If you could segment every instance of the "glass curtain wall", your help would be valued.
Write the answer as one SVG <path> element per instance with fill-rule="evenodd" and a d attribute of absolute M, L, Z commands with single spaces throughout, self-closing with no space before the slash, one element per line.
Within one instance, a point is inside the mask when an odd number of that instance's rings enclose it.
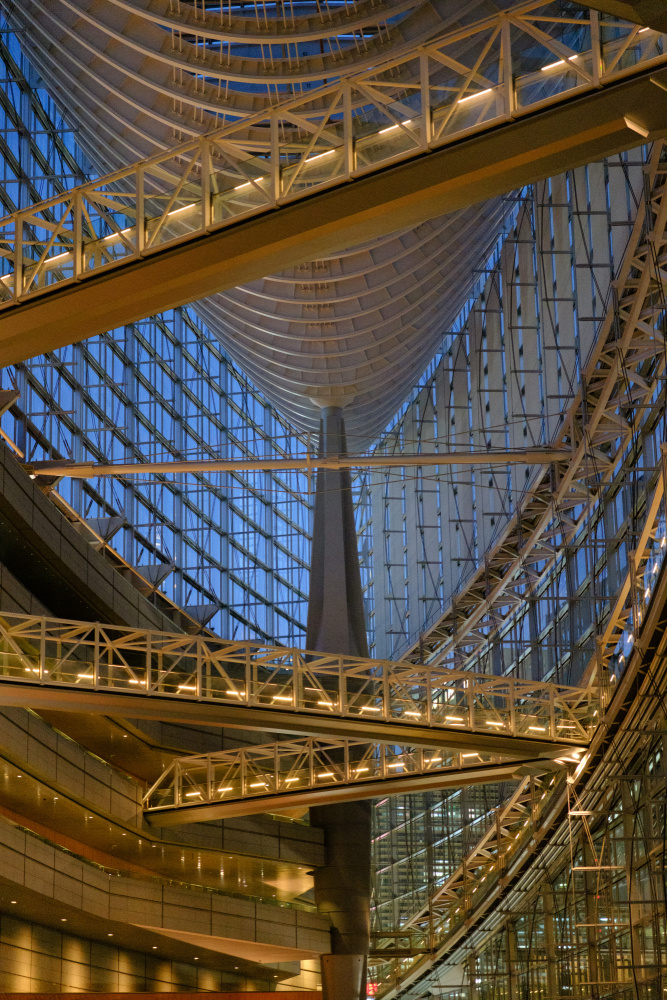
<path fill-rule="evenodd" d="M 191 309 L 177 309 L 4 370 L 3 388 L 18 388 L 21 396 L 3 416 L 0 426 L 23 461 L 64 458 L 76 461 L 135 462 L 172 459 L 273 457 L 302 454 L 306 444 L 232 365 Z M 131 566 L 163 566 L 161 589 L 176 604 L 189 608 L 216 607 L 208 626 L 225 638 L 253 638 L 290 645 L 303 644 L 310 551 L 308 478 L 296 472 L 244 475 L 130 476 L 123 479 L 61 480 L 57 490 L 84 519 L 122 517 L 125 525 L 113 536 L 113 546 Z M 3 24 L 0 39 L 0 140 L 4 211 L 9 212 L 57 193 L 89 177 L 90 169 L 65 123 L 20 51 L 19 40 Z"/>

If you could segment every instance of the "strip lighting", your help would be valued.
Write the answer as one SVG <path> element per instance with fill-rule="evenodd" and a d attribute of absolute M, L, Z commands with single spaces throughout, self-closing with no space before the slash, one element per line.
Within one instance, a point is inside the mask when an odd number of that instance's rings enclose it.
<path fill-rule="evenodd" d="M 471 94 L 458 100 L 457 103 L 458 104 L 464 103 L 492 93 L 493 88 L 487 88 L 485 90 Z"/>

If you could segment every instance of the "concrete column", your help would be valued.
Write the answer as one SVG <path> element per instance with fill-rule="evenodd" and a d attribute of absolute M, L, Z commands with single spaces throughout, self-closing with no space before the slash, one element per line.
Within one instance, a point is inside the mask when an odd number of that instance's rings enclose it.
<path fill-rule="evenodd" d="M 306 648 L 318 651 L 366 657 L 368 653 L 350 474 L 349 469 L 337 470 L 321 469 L 317 471 Z M 328 407 L 323 409 L 321 418 L 319 456 L 347 454 L 342 408 Z"/>
<path fill-rule="evenodd" d="M 310 809 L 311 825 L 323 828 L 325 837 L 326 865 L 315 872 L 315 897 L 319 912 L 327 914 L 331 921 L 332 954 L 322 957 L 323 1000 L 366 1000 L 367 960 L 370 944 L 371 853 L 371 802 L 353 802 Z M 319 470 L 317 474 L 306 648 L 318 651 L 368 657 L 363 601 L 352 497 L 350 471 L 346 470 Z M 320 456 L 346 454 L 343 413 L 340 407 L 323 408 L 320 429 Z"/>

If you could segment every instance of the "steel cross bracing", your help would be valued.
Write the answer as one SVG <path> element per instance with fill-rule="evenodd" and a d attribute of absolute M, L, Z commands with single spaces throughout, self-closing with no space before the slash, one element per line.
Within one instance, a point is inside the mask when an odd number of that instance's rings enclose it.
<path fill-rule="evenodd" d="M 458 751 L 380 743 L 366 739 L 351 740 L 291 739 L 274 743 L 175 759 L 145 795 L 144 804 L 145 818 L 159 826 L 173 825 L 246 815 L 280 809 L 368 798 L 383 795 L 440 789 L 468 784 L 510 780 L 525 773 L 554 770 L 554 763 L 539 758 L 529 761 L 472 750 Z M 572 748 L 564 751 L 568 760 L 584 751 Z"/>
<path fill-rule="evenodd" d="M 579 18 L 544 0 L 526 0 L 492 16 L 386 60 L 374 67 L 280 104 L 271 110 L 232 124 L 7 217 L 0 225 L 3 269 L 0 310 L 7 310 L 7 322 L 24 305 L 50 292 L 94 279 L 121 265 L 144 261 L 169 247 L 182 262 L 185 246 L 243 220 L 379 171 L 383 168 L 503 125 L 586 94 L 602 95 L 606 87 L 661 68 L 667 63 L 663 35 L 635 24 L 620 24 L 583 9 Z M 609 149 L 600 147 L 597 156 L 628 147 L 662 127 L 663 76 L 655 76 L 655 85 L 625 102 L 611 101 L 615 116 L 599 125 L 594 113 L 582 142 L 609 140 Z M 507 175 L 497 192 L 487 189 L 488 176 L 479 176 L 475 201 L 564 167 L 560 160 L 532 167 L 534 176 Z M 177 290 L 173 281 L 163 306 L 192 299 L 246 279 L 230 273 L 228 279 L 217 277 L 217 286 Z M 20 351 L 53 348 L 57 343 L 21 346 L 15 336 L 11 354 L 3 355 L 3 363 L 19 360 Z M 564 143 L 574 164 L 591 158 L 592 152 L 570 139 Z M 125 323 L 142 307 L 130 298 L 121 306 L 129 311 Z M 355 242 L 350 232 L 340 232 L 341 247 Z M 455 190 L 451 190 L 442 210 L 454 208 Z M 87 317 L 89 335 L 96 332 L 92 308 Z M 531 162 L 531 155 L 523 151 L 514 167 Z M 405 225 L 415 218 L 415 205 L 406 208 Z M 365 219 L 358 238 L 368 238 L 369 219 Z M 257 278 L 271 267 L 260 261 Z M 284 266 L 286 246 L 280 250 Z"/>
<path fill-rule="evenodd" d="M 196 719 L 205 722 L 294 733 L 361 737 L 420 745 L 484 750 L 516 757 L 555 756 L 569 747 L 588 743 L 600 710 L 597 689 L 572 687 L 392 662 L 326 654 L 274 646 L 23 615 L 3 614 L 0 620 L 0 680 L 5 704 L 37 705 L 45 701 L 66 708 L 105 711 L 113 706 L 131 715 Z"/>
<path fill-rule="evenodd" d="M 444 949 L 476 913 L 483 899 L 487 912 L 490 908 L 484 892 L 497 886 L 502 891 L 502 878 L 544 831 L 547 816 L 553 808 L 554 799 L 563 793 L 556 775 L 531 775 L 523 776 L 510 799 L 496 810 L 488 827 L 457 868 L 430 896 L 427 903 L 412 915 L 402 927 L 389 935 L 376 931 L 376 960 L 382 963 L 382 952 L 392 961 L 391 951 L 398 945 L 411 952 L 403 960 L 414 959 Z M 606 667 L 612 662 L 611 684 L 603 699 L 606 703 L 623 673 L 624 663 L 633 649 L 643 647 L 642 637 L 638 636 L 656 590 L 660 570 L 667 556 L 666 513 L 667 463 L 663 460 L 656 476 L 653 491 L 648 497 L 645 521 L 627 570 L 618 591 L 617 600 L 601 645 L 590 664 L 588 673 L 593 673 L 601 661 Z M 623 739 L 636 742 L 645 724 L 648 703 L 638 700 L 633 709 L 636 718 L 627 723 L 628 733 Z M 558 759 L 577 779 L 587 765 L 589 755 L 573 751 Z M 657 705 L 665 670 L 663 661 L 659 678 L 653 678 L 651 690 Z M 623 767 L 622 761 L 616 756 L 611 767 Z M 591 808 L 591 801 L 587 799 L 583 809 Z M 503 912 L 512 910 L 506 905 Z M 387 996 L 399 995 L 391 991 Z"/>
<path fill-rule="evenodd" d="M 527 599 L 546 581 L 564 548 L 555 543 L 561 535 L 565 546 L 582 530 L 606 487 L 614 479 L 646 409 L 661 386 L 665 368 L 665 337 L 662 326 L 667 288 L 664 266 L 667 261 L 667 201 L 664 181 L 667 172 L 662 141 L 655 144 L 647 171 L 648 197 L 640 203 L 629 245 L 593 352 L 581 379 L 581 386 L 552 445 L 572 448 L 570 461 L 554 463 L 536 483 L 494 548 L 439 622 L 406 655 L 407 660 L 470 667 L 527 607 Z M 611 642 L 615 628 L 613 615 L 601 637 L 605 647 Z"/>
<path fill-rule="evenodd" d="M 439 944 L 437 956 L 447 955 L 447 962 L 459 962 L 471 954 L 479 953 L 507 923 L 530 906 L 543 890 L 545 878 L 562 873 L 570 891 L 600 901 L 614 877 L 620 880 L 615 901 L 631 907 L 628 918 L 637 927 L 646 913 L 635 892 L 641 877 L 630 856 L 630 841 L 641 832 L 626 826 L 617 858 L 601 858 L 603 851 L 596 851 L 591 834 L 599 820 L 608 818 L 614 787 L 629 781 L 644 782 L 649 775 L 645 771 L 634 773 L 633 761 L 641 757 L 642 748 L 655 742 L 664 731 L 665 717 L 664 687 L 667 667 L 664 633 L 664 580 L 660 604 L 648 610 L 647 623 L 654 631 L 652 658 L 635 657 L 628 676 L 621 678 L 619 697 L 611 706 L 620 724 L 610 739 L 607 726 L 600 726 L 593 747 L 594 768 L 584 759 L 575 767 L 568 783 L 556 782 L 547 798 L 539 797 L 538 813 L 532 817 L 522 837 L 525 871 L 516 885 L 506 889 L 501 882 L 489 898 L 477 902 L 478 915 L 469 910 L 467 928 L 460 921 Z M 413 974 L 402 974 L 381 992 L 388 999 L 397 996 L 422 997 L 425 984 L 416 965 Z M 657 840 L 664 851 L 664 833 L 659 826 L 660 838 L 646 836 L 645 858 L 653 856 Z M 605 901 L 593 904 L 592 919 L 602 924 Z M 654 815 L 659 825 L 664 812 L 664 772 L 663 768 L 661 802 Z M 594 983 L 581 982 L 584 996 L 596 995 Z M 590 865 L 591 883 L 574 885 L 575 878 L 586 882 L 586 865 Z M 625 796 L 620 805 L 621 812 L 627 811 L 630 804 Z M 641 683 L 630 693 L 639 673 Z M 657 896 L 664 907 L 664 895 L 660 889 Z M 573 851 L 574 840 L 585 846 Z M 599 948 L 599 941 L 593 936 L 592 948 Z M 417 993 L 406 988 L 412 982 Z M 596 915 L 600 904 L 601 916 Z"/>

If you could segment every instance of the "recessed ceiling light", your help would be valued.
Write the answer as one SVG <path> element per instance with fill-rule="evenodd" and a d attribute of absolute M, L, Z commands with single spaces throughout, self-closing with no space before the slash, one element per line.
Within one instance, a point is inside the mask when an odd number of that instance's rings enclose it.
<path fill-rule="evenodd" d="M 156 950 L 158 946 L 152 946 L 153 950 Z"/>
<path fill-rule="evenodd" d="M 10 900 L 11 904 L 15 904 L 18 902 L 15 900 Z"/>
<path fill-rule="evenodd" d="M 111 937 L 113 936 L 113 933 L 108 933 L 108 936 Z"/>
<path fill-rule="evenodd" d="M 61 922 L 66 922 L 67 918 L 61 918 Z"/>

